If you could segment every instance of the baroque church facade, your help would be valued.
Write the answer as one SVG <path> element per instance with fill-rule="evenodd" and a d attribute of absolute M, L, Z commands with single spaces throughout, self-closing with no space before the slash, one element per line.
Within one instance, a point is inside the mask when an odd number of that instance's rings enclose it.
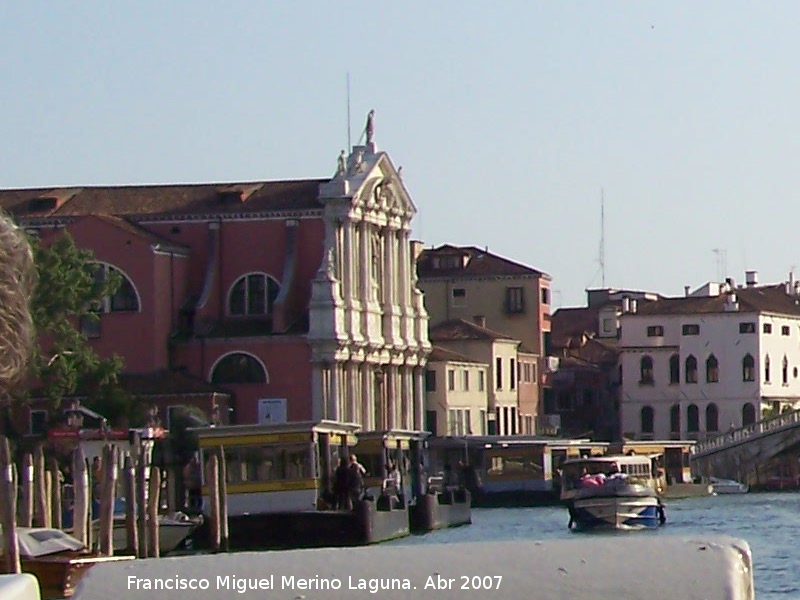
<path fill-rule="evenodd" d="M 102 356 L 119 354 L 125 361 L 123 382 L 136 397 L 158 406 L 168 422 L 170 410 L 178 404 L 194 404 L 207 411 L 222 411 L 221 422 L 264 423 L 328 419 L 359 424 L 364 431 L 390 429 L 423 430 L 425 410 L 425 367 L 430 348 L 427 316 L 413 266 L 420 246 L 410 240 L 410 225 L 416 209 L 390 157 L 374 145 L 371 115 L 364 145 L 354 146 L 348 156 L 342 151 L 334 177 L 321 179 L 206 184 L 22 189 L 0 190 L 0 206 L 45 245 L 66 230 L 80 247 L 93 251 L 99 277 L 112 270 L 123 280 L 118 292 L 99 306 L 100 325 L 81 324 L 91 346 Z"/>

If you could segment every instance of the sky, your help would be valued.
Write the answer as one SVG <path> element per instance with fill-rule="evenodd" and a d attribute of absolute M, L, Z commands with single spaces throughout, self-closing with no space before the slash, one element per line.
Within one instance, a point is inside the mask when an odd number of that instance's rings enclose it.
<path fill-rule="evenodd" d="M 0 4 L 0 187 L 242 181 L 332 176 L 348 137 L 348 74 L 352 141 L 358 141 L 368 110 L 375 109 L 375 141 L 403 171 L 404 182 L 418 208 L 413 235 L 427 244 L 475 245 L 550 274 L 555 306 L 583 305 L 587 288 L 608 287 L 648 290 L 670 295 L 727 276 L 743 284 L 745 269 L 757 270 L 761 283 L 780 282 L 800 266 L 800 168 L 800 78 L 798 74 L 800 3 L 789 1 L 512 1 L 366 2 L 151 0 L 127 2 L 25 0 Z M 604 234 L 604 270 L 600 266 L 601 230 Z"/>

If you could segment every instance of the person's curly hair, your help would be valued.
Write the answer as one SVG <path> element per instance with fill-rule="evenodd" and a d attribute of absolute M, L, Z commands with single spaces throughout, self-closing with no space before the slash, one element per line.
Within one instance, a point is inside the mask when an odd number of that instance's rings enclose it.
<path fill-rule="evenodd" d="M 6 390 L 26 374 L 28 362 L 32 353 L 35 335 L 29 305 L 37 279 L 32 248 L 24 231 L 17 226 L 8 215 L 0 211 L 0 389 Z"/>

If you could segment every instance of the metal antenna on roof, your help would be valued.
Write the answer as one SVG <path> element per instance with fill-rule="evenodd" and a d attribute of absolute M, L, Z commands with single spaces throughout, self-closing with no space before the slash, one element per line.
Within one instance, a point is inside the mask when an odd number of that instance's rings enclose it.
<path fill-rule="evenodd" d="M 602 288 L 606 289 L 605 268 L 605 252 L 604 229 L 604 189 L 601 187 L 601 231 L 599 255 L 599 261 L 601 270 Z"/>
<path fill-rule="evenodd" d="M 346 91 L 347 113 L 347 144 L 348 151 L 349 153 L 352 147 L 351 142 L 351 119 L 350 96 L 350 75 L 348 70 L 346 77 Z"/>

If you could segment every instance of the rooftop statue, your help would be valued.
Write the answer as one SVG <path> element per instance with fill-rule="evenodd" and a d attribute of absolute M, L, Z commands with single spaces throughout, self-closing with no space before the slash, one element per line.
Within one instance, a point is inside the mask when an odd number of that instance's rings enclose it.
<path fill-rule="evenodd" d="M 338 156 L 336 176 L 339 177 L 343 177 L 346 173 L 346 161 L 345 150 L 341 150 L 340 155 Z"/>
<path fill-rule="evenodd" d="M 373 143 L 374 131 L 374 125 L 375 109 L 369 111 L 367 118 L 365 129 L 366 137 L 366 144 L 368 145 Z"/>

